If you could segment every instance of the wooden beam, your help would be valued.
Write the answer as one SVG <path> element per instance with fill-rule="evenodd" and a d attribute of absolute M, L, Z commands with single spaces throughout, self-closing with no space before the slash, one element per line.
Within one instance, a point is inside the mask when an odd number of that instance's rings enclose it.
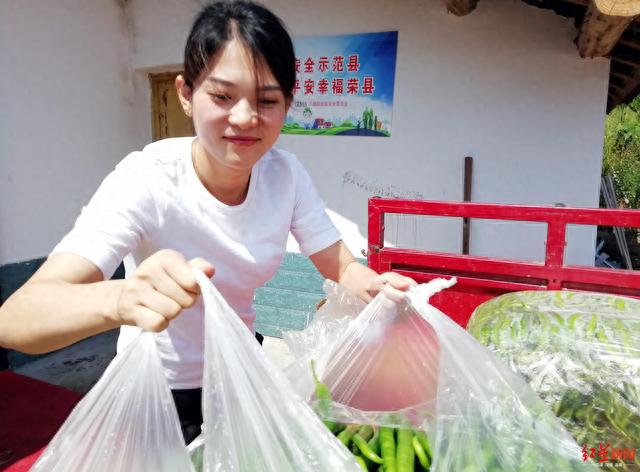
<path fill-rule="evenodd" d="M 464 16 L 472 12 L 475 8 L 477 6 L 478 0 L 443 0 L 448 11 L 449 12 L 457 16 Z"/>
<path fill-rule="evenodd" d="M 610 88 L 614 90 L 618 96 L 622 94 L 624 91 L 624 89 L 622 87 L 615 84 L 610 84 Z"/>
<path fill-rule="evenodd" d="M 616 78 L 625 81 L 630 78 L 632 77 L 632 75 L 628 75 L 621 72 L 614 71 L 612 68 L 609 75 L 613 78 Z"/>
<path fill-rule="evenodd" d="M 617 76 L 613 75 L 611 75 L 609 81 L 610 84 L 621 88 L 625 88 L 624 87 L 626 80 Z"/>
<path fill-rule="evenodd" d="M 595 5 L 601 13 L 611 16 L 634 17 L 640 15 L 640 0 L 594 0 Z"/>
<path fill-rule="evenodd" d="M 614 16 L 606 15 L 601 12 L 592 0 L 589 4 L 584 18 L 580 28 L 580 32 L 576 41 L 579 53 L 583 57 L 603 57 L 608 55 L 616 44 L 629 24 L 634 20 L 634 17 Z"/>
<path fill-rule="evenodd" d="M 622 87 L 617 87 L 615 83 L 610 84 L 610 91 L 614 91 L 614 98 L 610 99 L 608 105 L 609 111 L 623 101 L 628 101 L 636 95 L 637 95 L 640 90 L 640 68 L 634 70 L 633 74 L 625 80 Z"/>
<path fill-rule="evenodd" d="M 637 54 L 625 48 L 618 47 L 615 48 L 610 57 L 612 61 L 623 64 L 628 67 L 632 68 L 634 72 L 640 65 L 640 59 Z"/>
<path fill-rule="evenodd" d="M 618 44 L 620 44 L 630 48 L 640 50 L 640 43 L 639 41 L 635 41 L 628 39 L 623 36 L 619 41 Z"/>
<path fill-rule="evenodd" d="M 637 62 L 633 62 L 633 64 L 626 63 L 619 60 L 618 55 L 617 57 L 618 52 L 614 49 L 610 57 L 611 63 L 611 69 L 622 74 L 630 76 L 634 74 L 636 68 L 640 66 Z M 631 60 L 628 61 L 631 62 Z"/>

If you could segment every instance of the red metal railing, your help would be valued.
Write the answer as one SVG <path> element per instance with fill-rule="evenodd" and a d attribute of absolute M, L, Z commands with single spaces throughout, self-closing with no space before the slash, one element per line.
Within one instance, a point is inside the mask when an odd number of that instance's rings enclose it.
<path fill-rule="evenodd" d="M 395 271 L 424 282 L 437 277 L 456 276 L 459 282 L 453 287 L 433 297 L 431 302 L 464 327 L 476 305 L 488 299 L 507 292 L 522 290 L 547 290 L 570 289 L 610 293 L 640 298 L 640 271 L 574 266 L 564 265 L 564 256 L 566 229 L 568 224 L 629 227 L 640 228 L 640 210 L 577 208 L 469 203 L 371 198 L 369 202 L 368 237 L 368 265 L 378 272 Z M 384 215 L 388 213 L 534 222 L 547 223 L 546 250 L 544 263 L 408 249 L 384 247 Z"/>

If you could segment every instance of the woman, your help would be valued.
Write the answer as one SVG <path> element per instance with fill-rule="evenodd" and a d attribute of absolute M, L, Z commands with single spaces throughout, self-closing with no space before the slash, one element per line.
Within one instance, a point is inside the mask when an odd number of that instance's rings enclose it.
<path fill-rule="evenodd" d="M 204 270 L 252 332 L 255 315 L 252 305 L 254 290 L 272 277 L 282 260 L 290 231 L 323 276 L 339 282 L 366 301 L 382 289 L 397 298 L 413 281 L 392 273 L 380 275 L 355 261 L 331 221 L 305 170 L 293 155 L 273 148 L 290 105 L 295 81 L 295 58 L 291 40 L 279 19 L 267 9 L 246 1 L 214 3 L 204 8 L 195 21 L 185 47 L 183 76 L 177 76 L 176 85 L 184 112 L 192 118 L 197 137 L 161 140 L 127 156 L 104 181 L 82 212 L 71 232 L 57 245 L 39 271 L 0 308 L 0 345 L 25 352 L 40 353 L 60 348 L 87 337 L 120 326 L 119 350 L 142 329 L 157 332 L 157 341 L 168 381 L 174 393 L 186 443 L 198 435 L 201 422 L 200 389 L 202 382 L 202 306 L 192 268 Z M 124 258 L 128 279 L 110 281 L 109 277 Z"/>

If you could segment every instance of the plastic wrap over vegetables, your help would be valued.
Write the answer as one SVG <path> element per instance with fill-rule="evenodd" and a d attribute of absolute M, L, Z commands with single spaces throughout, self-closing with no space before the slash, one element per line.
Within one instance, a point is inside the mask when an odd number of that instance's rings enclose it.
<path fill-rule="evenodd" d="M 362 472 L 353 456 L 325 427 L 313 410 L 293 389 L 282 372 L 270 363 L 263 350 L 241 320 L 203 273 L 197 273 L 205 304 L 205 369 L 203 383 L 203 470 L 207 472 Z"/>
<path fill-rule="evenodd" d="M 427 303 L 431 295 L 453 284 L 456 280 L 437 279 L 410 289 L 404 302 L 394 303 L 380 294 L 355 317 L 350 314 L 356 304 L 351 301 L 345 310 L 340 308 L 348 296 L 326 283 L 327 301 L 307 330 L 320 336 L 317 344 L 304 334 L 286 333 L 285 339 L 299 358 L 286 370 L 289 377 L 343 444 L 349 445 L 363 468 L 399 472 L 426 470 L 437 472 L 552 471 L 598 471 L 591 458 L 583 462 L 580 448 L 551 411 L 519 376 L 443 313 Z"/>
<path fill-rule="evenodd" d="M 109 365 L 102 377 L 74 409 L 42 454 L 31 470 L 39 472 L 118 472 L 123 471 L 193 472 L 193 468 L 185 447 L 176 410 L 170 390 L 164 375 L 153 334 L 144 331 L 120 354 Z"/>
<path fill-rule="evenodd" d="M 583 449 L 584 453 L 598 461 L 616 466 L 616 470 L 640 471 L 640 459 L 636 450 L 640 445 L 640 300 L 593 293 L 565 291 L 531 291 L 506 294 L 484 303 L 477 308 L 468 325 L 469 332 L 492 350 L 527 380 L 533 389 L 554 411 Z"/>

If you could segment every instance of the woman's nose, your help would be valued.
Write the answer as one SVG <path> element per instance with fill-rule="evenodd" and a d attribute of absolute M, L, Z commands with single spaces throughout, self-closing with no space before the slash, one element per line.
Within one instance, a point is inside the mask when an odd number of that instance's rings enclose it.
<path fill-rule="evenodd" d="M 257 125 L 258 119 L 258 114 L 255 107 L 247 100 L 244 99 L 237 102 L 234 107 L 230 110 L 229 121 L 231 125 L 243 128 L 248 128 Z"/>

